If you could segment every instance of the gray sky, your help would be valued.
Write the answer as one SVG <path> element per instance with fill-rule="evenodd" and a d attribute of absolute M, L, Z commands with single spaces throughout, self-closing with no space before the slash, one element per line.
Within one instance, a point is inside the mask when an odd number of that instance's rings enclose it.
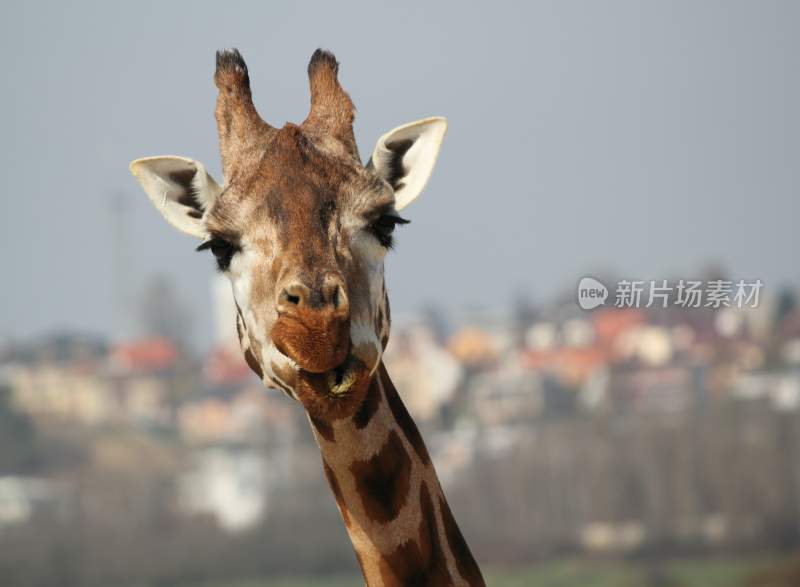
<path fill-rule="evenodd" d="M 343 3 L 145 2 L 129 3 L 5 3 L 0 10 L 0 41 L 3 57 L 0 129 L 4 141 L 1 245 L 5 255 L 0 334 L 23 337 L 60 328 L 112 333 L 121 327 L 113 292 L 115 247 L 109 194 L 123 192 L 128 203 L 126 268 L 122 273 L 134 299 L 153 273 L 170 274 L 197 321 L 197 341 L 207 341 L 211 329 L 210 256 L 193 253 L 194 241 L 173 231 L 157 214 L 126 169 L 130 160 L 144 155 L 177 154 L 200 159 L 219 178 L 212 79 L 215 49 L 238 46 L 249 63 L 256 106 L 271 124 L 303 120 L 308 110 L 306 63 L 317 46 L 332 49 L 341 63 L 340 78 L 357 105 L 356 134 L 364 157 L 379 135 L 398 124 L 429 115 L 447 115 L 451 126 L 435 173 L 425 192 L 405 213 L 414 223 L 400 230 L 397 249 L 386 261 L 393 309 L 409 309 L 433 300 L 446 306 L 505 304 L 521 288 L 541 300 L 600 267 L 630 278 L 691 277 L 710 260 L 724 264 L 733 277 L 762 278 L 769 286 L 800 283 L 798 264 L 800 205 L 800 2 L 537 2 L 518 7 L 495 1 L 472 7 L 463 2 L 411 3 Z"/>

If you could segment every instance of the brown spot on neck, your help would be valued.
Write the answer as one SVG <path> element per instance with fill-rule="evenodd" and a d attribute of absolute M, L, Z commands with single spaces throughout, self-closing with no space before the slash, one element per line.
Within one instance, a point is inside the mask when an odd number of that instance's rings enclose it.
<path fill-rule="evenodd" d="M 314 416 L 308 416 L 314 428 L 319 435 L 329 442 L 334 442 L 335 438 L 333 428 L 331 424 Z"/>
<path fill-rule="evenodd" d="M 380 405 L 381 398 L 380 383 L 377 375 L 372 379 L 365 398 L 353 417 L 353 421 L 357 429 L 361 430 L 367 426 Z"/>
<path fill-rule="evenodd" d="M 433 505 L 427 485 L 423 483 L 420 488 L 420 501 L 421 519 L 418 530 L 417 536 L 412 537 L 385 556 L 380 565 L 382 578 L 384 586 L 437 586 L 452 585 L 453 581 L 447 569 L 446 560 L 439 537 Z"/>
<path fill-rule="evenodd" d="M 471 586 L 477 586 L 484 585 L 484 581 L 480 570 L 453 516 L 448 504 L 443 496 L 439 496 L 439 504 L 446 537 L 456 565 L 458 572 L 467 583 Z"/>
<path fill-rule="evenodd" d="M 399 396 L 386 370 L 385 366 L 381 362 L 379 375 L 382 381 L 384 393 L 394 418 L 408 441 L 412 446 L 420 459 L 425 466 L 430 466 L 431 462 L 427 449 L 417 427 Z"/>
<path fill-rule="evenodd" d="M 397 432 L 391 431 L 382 449 L 373 457 L 367 460 L 352 462 L 350 469 L 355 480 L 356 488 L 368 517 L 374 522 L 385 523 L 395 519 L 408 498 L 411 469 L 411 460 Z"/>
<path fill-rule="evenodd" d="M 323 458 L 323 465 L 324 473 L 336 501 L 346 527 L 350 527 L 350 516 L 337 478 L 334 472 Z"/>

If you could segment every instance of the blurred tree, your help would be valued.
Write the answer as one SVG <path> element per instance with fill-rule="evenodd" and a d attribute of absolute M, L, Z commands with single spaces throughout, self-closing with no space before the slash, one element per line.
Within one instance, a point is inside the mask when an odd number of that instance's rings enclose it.
<path fill-rule="evenodd" d="M 518 347 L 524 346 L 527 332 L 536 320 L 538 316 L 531 296 L 528 291 L 521 288 L 514 294 L 512 301 L 512 323 L 511 328 L 514 338 L 514 344 Z"/>
<path fill-rule="evenodd" d="M 191 316 L 186 305 L 178 296 L 173 282 L 165 275 L 156 275 L 150 280 L 141 297 L 140 304 L 141 329 L 143 334 L 147 336 L 156 336 L 166 338 L 181 348 L 185 348 L 190 334 Z"/>
<path fill-rule="evenodd" d="M 795 294 L 790 288 L 784 288 L 778 293 L 772 321 L 773 331 L 778 331 L 786 317 L 788 316 L 798 309 L 798 302 Z"/>
<path fill-rule="evenodd" d="M 11 388 L 5 385 L 0 385 L 0 475 L 26 472 L 38 465 L 40 461 L 35 428 L 27 416 L 16 411 L 11 402 Z"/>
<path fill-rule="evenodd" d="M 429 301 L 422 307 L 421 311 L 423 318 L 423 323 L 428 325 L 431 329 L 432 333 L 439 344 L 444 344 L 451 331 L 451 328 L 444 309 L 437 302 Z"/>
<path fill-rule="evenodd" d="M 795 294 L 791 289 L 784 287 L 777 294 L 775 303 L 772 311 L 770 323 L 770 338 L 767 344 L 766 355 L 766 364 L 770 367 L 778 367 L 782 366 L 784 361 L 782 352 L 784 343 L 786 342 L 786 332 L 785 327 L 791 320 L 792 315 L 798 312 L 798 302 Z"/>

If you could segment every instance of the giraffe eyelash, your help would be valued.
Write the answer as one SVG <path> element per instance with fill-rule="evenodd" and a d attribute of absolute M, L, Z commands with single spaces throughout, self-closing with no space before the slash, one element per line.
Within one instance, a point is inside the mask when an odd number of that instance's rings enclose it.
<path fill-rule="evenodd" d="M 214 237 L 204 242 L 195 249 L 199 251 L 210 249 L 216 260 L 218 271 L 223 272 L 227 270 L 234 254 L 240 250 L 239 246 L 218 237 Z"/>
<path fill-rule="evenodd" d="M 396 226 L 410 223 L 410 221 L 396 215 L 384 214 L 376 219 L 369 225 L 368 230 L 379 242 L 385 249 L 389 250 L 393 249 L 395 242 L 394 243 L 393 233 Z"/>

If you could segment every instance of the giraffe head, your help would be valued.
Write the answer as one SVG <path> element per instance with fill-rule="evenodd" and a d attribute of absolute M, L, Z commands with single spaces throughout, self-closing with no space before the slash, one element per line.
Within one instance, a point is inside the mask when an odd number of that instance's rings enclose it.
<path fill-rule="evenodd" d="M 157 209 L 177 229 L 203 240 L 198 249 L 211 251 L 219 269 L 230 279 L 236 304 L 238 336 L 247 362 L 267 385 L 278 387 L 301 402 L 312 417 L 328 420 L 351 416 L 364 400 L 370 379 L 374 376 L 389 336 L 389 308 L 384 283 L 384 257 L 392 245 L 393 228 L 406 222 L 398 213 L 419 195 L 432 171 L 447 126 L 444 118 L 429 118 L 398 127 L 380 137 L 367 165 L 361 164 L 353 132 L 354 106 L 337 80 L 338 64 L 333 54 L 317 49 L 308 66 L 311 95 L 311 111 L 303 123 L 274 128 L 261 119 L 252 102 L 247 66 L 237 50 L 218 53 L 214 80 L 219 92 L 215 111 L 225 183 L 216 183 L 200 162 L 181 157 L 152 157 L 135 160 L 130 168 Z"/>

